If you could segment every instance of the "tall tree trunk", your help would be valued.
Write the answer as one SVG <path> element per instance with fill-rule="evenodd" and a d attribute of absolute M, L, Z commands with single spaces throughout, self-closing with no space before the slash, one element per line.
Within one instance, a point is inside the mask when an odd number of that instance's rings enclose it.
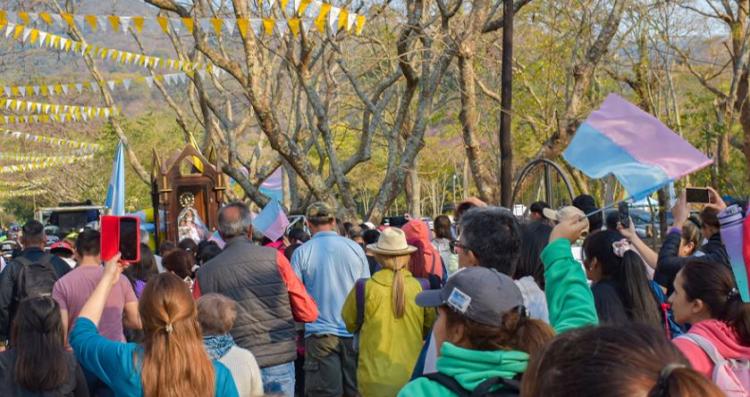
<path fill-rule="evenodd" d="M 478 191 L 478 195 L 481 200 L 492 203 L 497 202 L 499 198 L 493 182 L 493 178 L 481 158 L 482 151 L 476 137 L 476 130 L 479 117 L 477 111 L 475 74 L 472 62 L 472 53 L 474 49 L 470 47 L 469 43 L 464 43 L 458 56 L 459 78 L 461 106 L 459 117 L 462 126 L 464 146 L 469 166 L 473 179 Z"/>

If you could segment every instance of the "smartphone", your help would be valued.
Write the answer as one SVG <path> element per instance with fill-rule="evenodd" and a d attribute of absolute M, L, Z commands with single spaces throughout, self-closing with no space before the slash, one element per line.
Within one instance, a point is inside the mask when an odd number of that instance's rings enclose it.
<path fill-rule="evenodd" d="M 705 188 L 686 188 L 686 201 L 690 203 L 710 203 L 710 199 L 709 190 Z"/>
<path fill-rule="evenodd" d="M 627 202 L 623 201 L 618 204 L 619 222 L 626 229 L 630 227 L 630 225 L 629 206 Z"/>
<path fill-rule="evenodd" d="M 105 261 L 110 259 L 119 252 L 121 253 L 121 260 L 128 263 L 134 263 L 140 261 L 140 220 L 138 217 L 126 216 L 103 216 L 101 220 L 101 257 Z"/>

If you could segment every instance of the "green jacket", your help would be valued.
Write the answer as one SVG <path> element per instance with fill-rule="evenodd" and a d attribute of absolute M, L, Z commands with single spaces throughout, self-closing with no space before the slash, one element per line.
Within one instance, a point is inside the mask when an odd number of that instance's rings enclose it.
<path fill-rule="evenodd" d="M 592 293 L 589 287 L 583 270 L 578 262 L 573 258 L 569 241 L 562 239 L 558 239 L 547 246 L 540 255 L 545 268 L 546 292 L 550 323 L 557 333 L 585 326 L 599 324 Z M 437 366 L 439 372 L 453 377 L 467 390 L 472 391 L 483 381 L 491 377 L 512 378 L 525 371 L 528 363 L 528 354 L 517 351 L 479 351 L 463 349 L 446 342 L 441 348 Z M 422 376 L 407 384 L 400 392 L 399 397 L 425 396 L 434 397 L 451 397 L 455 395 L 441 385 Z"/>

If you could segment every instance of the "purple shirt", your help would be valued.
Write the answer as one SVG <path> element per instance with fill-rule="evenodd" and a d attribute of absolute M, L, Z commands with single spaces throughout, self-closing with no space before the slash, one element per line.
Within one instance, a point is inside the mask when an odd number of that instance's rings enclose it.
<path fill-rule="evenodd" d="M 104 269 L 100 266 L 79 266 L 58 280 L 54 285 L 52 296 L 58 303 L 61 309 L 68 311 L 69 325 L 69 331 L 72 330 L 74 322 L 77 318 L 81 310 L 101 279 Z M 99 333 L 108 339 L 115 341 L 125 342 L 122 319 L 125 304 L 138 301 L 130 283 L 125 276 L 121 275 L 119 281 L 112 289 L 107 301 L 98 326 Z"/>

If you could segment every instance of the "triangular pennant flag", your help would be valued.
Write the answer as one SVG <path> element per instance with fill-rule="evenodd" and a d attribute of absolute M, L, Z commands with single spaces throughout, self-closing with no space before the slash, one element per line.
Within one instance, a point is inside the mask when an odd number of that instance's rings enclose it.
<path fill-rule="evenodd" d="M 169 32 L 169 21 L 167 17 L 163 16 L 158 16 L 156 19 L 163 32 L 165 34 Z"/>
<path fill-rule="evenodd" d="M 215 32 L 217 36 L 221 35 L 222 31 L 223 20 L 218 18 L 211 18 L 210 20 L 210 24 L 212 25 Z"/>
<path fill-rule="evenodd" d="M 119 16 L 111 15 L 107 17 L 107 18 L 114 32 L 115 31 L 116 32 L 121 30 L 121 21 Z"/>
<path fill-rule="evenodd" d="M 132 80 L 130 79 L 123 79 L 122 83 L 123 83 L 124 88 L 128 91 L 131 85 Z"/>
<path fill-rule="evenodd" d="M 293 36 L 298 36 L 300 31 L 300 19 L 295 17 L 288 20 L 288 25 Z"/>
<path fill-rule="evenodd" d="M 152 77 L 148 76 L 150 77 L 145 77 L 145 81 L 149 89 L 153 88 L 153 77 Z"/>
<path fill-rule="evenodd" d="M 302 29 L 306 34 L 309 33 L 311 25 L 313 24 L 313 20 L 311 19 L 303 19 L 302 22 Z"/>
<path fill-rule="evenodd" d="M 141 33 L 143 29 L 144 25 L 144 17 L 140 16 L 134 16 L 133 18 L 132 16 L 133 25 L 138 33 Z"/>
<path fill-rule="evenodd" d="M 252 18 L 250 21 L 252 29 L 255 35 L 255 36 L 259 38 L 261 33 L 262 20 L 258 18 Z"/>
<path fill-rule="evenodd" d="M 26 102 L 26 112 L 30 112 L 33 105 L 31 102 Z M 20 101 L 19 102 L 20 104 Z"/>
<path fill-rule="evenodd" d="M 289 0 L 280 0 L 281 9 L 285 11 L 286 11 L 288 3 Z M 296 2 L 295 3 L 296 5 Z"/>
<path fill-rule="evenodd" d="M 244 18 L 239 18 L 241 19 L 237 19 L 237 26 L 242 38 L 246 38 L 249 23 L 248 19 Z"/>
<path fill-rule="evenodd" d="M 353 13 L 350 13 L 347 18 L 347 28 L 346 26 L 347 31 L 351 31 L 352 26 L 355 22 L 356 20 L 357 14 Z"/>
<path fill-rule="evenodd" d="M 55 25 L 62 25 L 63 21 L 62 15 L 56 13 L 52 13 L 54 14 L 51 14 L 51 18 L 53 21 Z"/>
<path fill-rule="evenodd" d="M 194 29 L 194 21 L 193 19 L 189 17 L 184 17 L 186 18 L 181 18 L 183 24 L 188 31 L 188 32 L 192 33 Z"/>
<path fill-rule="evenodd" d="M 33 90 L 34 94 L 38 96 L 40 93 L 40 87 L 38 85 L 34 85 L 36 86 L 33 86 Z"/>
<path fill-rule="evenodd" d="M 24 11 L 21 11 L 17 13 L 18 20 L 19 19 L 20 20 L 22 24 L 26 26 L 30 25 L 30 19 L 28 13 Z"/>
<path fill-rule="evenodd" d="M 86 15 L 85 14 L 84 19 L 92 31 L 96 31 L 98 26 L 97 19 L 98 18 L 94 15 Z"/>
<path fill-rule="evenodd" d="M 270 36 L 273 35 L 273 32 L 275 24 L 275 20 L 272 18 L 264 18 L 263 21 L 263 25 L 265 33 Z"/>
<path fill-rule="evenodd" d="M 124 16 L 120 17 L 120 20 L 122 32 L 128 32 L 132 18 L 132 17 L 127 16 Z"/>
<path fill-rule="evenodd" d="M 25 28 L 23 30 L 22 42 L 26 42 L 27 39 L 30 35 L 33 29 Z"/>
<path fill-rule="evenodd" d="M 39 31 L 39 36 L 40 42 L 39 40 L 40 47 L 43 46 L 46 39 L 48 35 L 48 33 L 43 31 Z"/>
<path fill-rule="evenodd" d="M 226 18 L 228 19 L 223 19 L 224 26 L 227 31 L 229 35 L 234 35 L 235 23 L 236 22 L 232 19 L 230 19 Z"/>
<path fill-rule="evenodd" d="M 294 0 L 293 3 L 293 13 L 296 14 L 298 13 L 296 12 L 300 9 L 302 1 L 302 0 Z"/>
<path fill-rule="evenodd" d="M 41 12 L 40 14 L 39 12 L 39 17 L 42 21 L 48 25 L 52 25 L 54 23 L 52 18 L 50 14 L 47 12 Z"/>
<path fill-rule="evenodd" d="M 111 80 L 106 83 L 112 92 L 115 88 L 115 81 Z"/>
<path fill-rule="evenodd" d="M 74 21 L 77 26 L 78 26 L 83 30 L 85 27 L 86 26 L 84 16 L 82 15 L 74 15 Z"/>
<path fill-rule="evenodd" d="M 50 104 L 45 104 L 44 109 L 43 107 L 43 112 L 46 114 L 48 114 L 51 106 Z"/>
<path fill-rule="evenodd" d="M 104 111 L 105 118 L 109 118 L 110 114 L 110 110 L 107 108 L 105 108 Z"/>
<path fill-rule="evenodd" d="M 5 37 L 8 38 L 15 29 L 15 25 L 11 24 L 8 24 L 7 28 L 6 26 Z"/>
<path fill-rule="evenodd" d="M 98 21 L 98 25 L 102 32 L 106 31 L 107 27 L 110 23 L 108 17 L 103 15 L 99 15 L 101 16 L 97 16 Z"/>
<path fill-rule="evenodd" d="M 331 5 L 326 3 L 325 3 L 320 6 L 320 11 L 317 18 L 315 20 L 315 24 L 319 32 L 324 33 L 326 28 L 327 22 L 326 18 L 331 9 Z"/>
<path fill-rule="evenodd" d="M 75 23 L 72 14 L 68 13 L 62 13 L 60 14 L 62 18 L 65 22 L 66 22 L 69 27 L 73 28 L 75 27 Z"/>
<path fill-rule="evenodd" d="M 337 32 L 338 24 L 338 20 L 341 9 L 338 7 L 331 7 L 331 8 L 328 15 L 328 23 L 330 31 L 335 34 Z"/>
<path fill-rule="evenodd" d="M 307 18 L 314 19 L 318 14 L 323 4 L 320 0 L 314 0 L 310 2 L 310 4 L 305 8 L 304 15 L 301 10 L 300 12 L 300 16 L 301 15 L 307 16 Z"/>
<path fill-rule="evenodd" d="M 284 23 L 283 20 L 280 20 L 278 24 L 277 22 L 275 25 L 275 29 L 276 28 L 280 37 L 284 37 L 284 36 L 288 29 L 288 27 L 287 23 Z"/>
<path fill-rule="evenodd" d="M 349 12 L 344 8 L 340 10 L 340 13 L 338 23 L 338 30 L 346 29 L 346 26 L 348 18 Z"/>
<path fill-rule="evenodd" d="M 362 32 L 365 22 L 365 16 L 359 14 L 356 18 L 355 33 L 356 35 L 360 35 Z"/>
<path fill-rule="evenodd" d="M 26 88 L 22 86 L 19 86 L 18 89 L 21 96 L 26 96 Z"/>

